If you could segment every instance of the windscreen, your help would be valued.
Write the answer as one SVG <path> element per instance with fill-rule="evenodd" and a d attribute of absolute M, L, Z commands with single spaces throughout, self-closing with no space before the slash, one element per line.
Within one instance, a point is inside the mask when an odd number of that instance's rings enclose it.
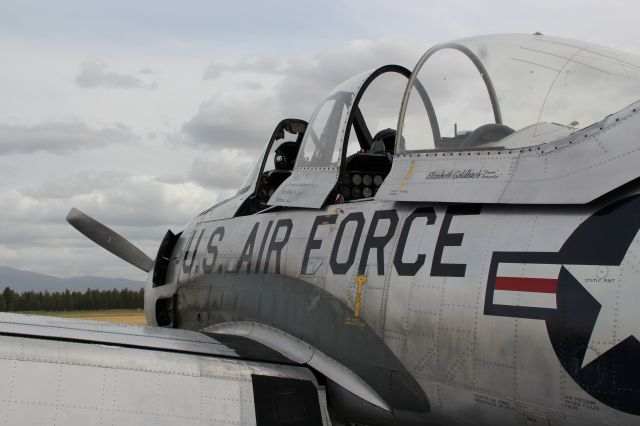
<path fill-rule="evenodd" d="M 365 72 L 350 79 L 336 87 L 316 108 L 311 118 L 303 139 L 301 148 L 296 161 L 296 168 L 312 168 L 338 166 L 342 152 L 342 142 L 351 106 L 359 89 L 371 72 Z"/>
<path fill-rule="evenodd" d="M 266 151 L 268 148 L 268 144 L 262 149 L 260 154 L 255 161 L 255 162 L 250 171 L 245 178 L 241 186 L 236 195 L 244 193 L 255 188 L 256 181 L 262 165 L 262 161 Z"/>

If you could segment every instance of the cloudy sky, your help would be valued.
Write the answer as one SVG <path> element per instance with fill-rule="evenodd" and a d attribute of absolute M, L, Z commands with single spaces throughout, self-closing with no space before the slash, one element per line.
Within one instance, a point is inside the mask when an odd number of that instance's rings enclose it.
<path fill-rule="evenodd" d="M 194 215 L 234 192 L 278 120 L 287 116 L 307 119 L 320 96 L 349 76 L 393 61 L 411 68 L 424 50 L 435 43 L 478 34 L 502 32 L 542 33 L 586 40 L 640 54 L 640 27 L 636 23 L 640 10 L 638 1 L 619 1 L 604 11 L 601 1 L 404 1 L 363 0 L 314 2 L 304 0 L 263 2 L 195 1 L 60 1 L 0 0 L 0 265 L 61 276 L 94 275 L 143 279 L 145 275 L 89 242 L 63 220 L 73 205 L 116 229 L 152 256 L 167 227 L 177 230 Z"/>

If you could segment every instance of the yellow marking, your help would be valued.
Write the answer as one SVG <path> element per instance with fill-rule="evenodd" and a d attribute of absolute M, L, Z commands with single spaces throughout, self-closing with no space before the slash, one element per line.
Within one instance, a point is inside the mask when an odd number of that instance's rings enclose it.
<path fill-rule="evenodd" d="M 404 178 L 400 183 L 399 185 L 399 189 L 402 190 L 404 186 L 413 173 L 415 167 L 415 163 L 416 162 L 412 161 L 411 165 L 407 174 Z"/>
<path fill-rule="evenodd" d="M 367 275 L 359 275 L 354 279 L 356 279 L 357 287 L 356 297 L 354 307 L 354 315 L 357 319 L 359 317 L 361 306 L 361 302 L 362 290 L 365 283 L 367 279 Z"/>
<path fill-rule="evenodd" d="M 351 326 L 357 326 L 362 327 L 364 326 L 364 322 L 362 322 L 359 318 L 353 317 L 346 317 L 344 323 Z"/>

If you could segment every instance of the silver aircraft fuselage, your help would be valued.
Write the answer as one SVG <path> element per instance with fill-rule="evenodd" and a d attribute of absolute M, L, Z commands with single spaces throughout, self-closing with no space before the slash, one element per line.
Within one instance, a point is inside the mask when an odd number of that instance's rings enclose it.
<path fill-rule="evenodd" d="M 204 214 L 186 228 L 177 243 L 165 286 L 153 289 L 149 283 L 145 293 L 149 322 L 155 322 L 155 303 L 160 294 L 178 293 L 174 327 L 201 330 L 213 325 L 244 322 L 267 325 L 297 337 L 355 372 L 396 411 L 425 412 L 436 422 L 495 425 L 501 423 L 550 424 L 636 424 L 640 406 L 629 403 L 635 377 L 615 377 L 602 370 L 616 366 L 602 354 L 618 342 L 588 342 L 593 320 L 618 331 L 620 342 L 628 338 L 623 316 L 638 322 L 637 311 L 632 309 L 640 290 L 627 276 L 640 270 L 640 248 L 634 234 L 640 225 L 640 198 L 636 187 L 586 206 L 533 206 L 457 205 L 367 201 L 328 206 L 320 211 L 297 209 L 222 220 L 208 220 Z M 592 361 L 591 375 L 582 370 L 582 362 Z M 605 317 L 600 306 L 614 310 Z M 522 291 L 531 282 L 535 291 Z"/>
<path fill-rule="evenodd" d="M 353 77 L 335 88 L 320 103 L 308 121 L 284 119 L 275 130 L 262 156 L 237 195 L 201 213 L 177 235 L 167 232 L 154 261 L 122 241 L 117 251 L 111 234 L 85 220 L 103 246 L 149 273 L 145 291 L 145 308 L 149 324 L 207 332 L 251 361 L 272 355 L 311 368 L 326 389 L 329 410 L 339 421 L 375 425 L 420 425 L 424 424 L 631 425 L 640 423 L 640 235 L 640 145 L 640 58 L 581 42 L 538 35 L 482 36 L 438 45 L 425 52 L 413 71 L 391 64 Z M 386 91 L 376 105 L 364 92 L 391 77 L 406 85 L 395 130 L 373 114 L 391 103 Z M 448 60 L 431 64 L 429 58 L 451 51 L 472 65 L 468 77 L 483 81 L 475 86 L 457 78 L 463 73 Z M 491 114 L 481 114 L 479 102 L 488 96 Z M 485 87 L 486 95 L 466 97 L 473 87 Z M 287 163 L 283 146 L 300 149 Z"/>

